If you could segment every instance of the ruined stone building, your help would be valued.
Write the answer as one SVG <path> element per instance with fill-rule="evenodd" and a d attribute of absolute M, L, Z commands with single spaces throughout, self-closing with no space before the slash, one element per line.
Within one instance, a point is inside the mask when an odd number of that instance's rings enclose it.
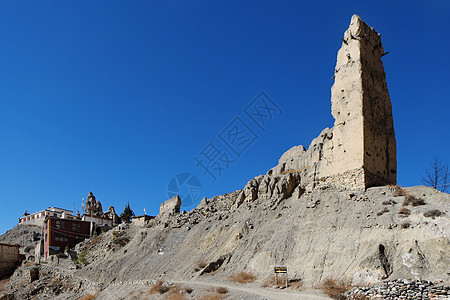
<path fill-rule="evenodd" d="M 342 39 L 342 46 L 338 53 L 331 99 L 332 105 L 332 114 L 335 120 L 334 127 L 324 129 L 320 135 L 313 140 L 307 151 L 302 145 L 290 149 L 279 159 L 279 165 L 272 169 L 268 174 L 284 174 L 296 171 L 301 172 L 301 185 L 307 187 L 315 187 L 319 184 L 332 184 L 340 187 L 362 189 L 377 185 L 396 184 L 397 167 L 396 162 L 396 144 L 391 104 L 385 78 L 384 68 L 381 58 L 384 53 L 380 34 L 370 27 L 358 16 L 354 15 L 349 26 Z"/>

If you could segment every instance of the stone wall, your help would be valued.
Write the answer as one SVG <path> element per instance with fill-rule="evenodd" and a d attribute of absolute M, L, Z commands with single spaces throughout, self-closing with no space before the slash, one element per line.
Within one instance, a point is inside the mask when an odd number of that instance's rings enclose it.
<path fill-rule="evenodd" d="M 20 259 L 19 252 L 19 246 L 16 246 L 4 244 L 0 244 L 0 278 L 4 278 L 5 276 L 9 275 L 14 271 L 16 264 L 19 260 Z"/>

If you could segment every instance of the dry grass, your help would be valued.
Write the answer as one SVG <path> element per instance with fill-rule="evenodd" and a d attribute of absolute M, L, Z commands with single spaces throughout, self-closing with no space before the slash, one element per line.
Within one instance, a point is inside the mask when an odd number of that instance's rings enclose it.
<path fill-rule="evenodd" d="M 233 274 L 229 275 L 228 278 L 230 281 L 237 282 L 240 284 L 248 283 L 253 282 L 256 278 L 257 277 L 253 274 L 249 272 L 239 272 L 241 273 Z"/>
<path fill-rule="evenodd" d="M 165 299 L 168 300 L 187 300 L 187 299 L 184 294 L 172 294 L 174 295 L 170 295 Z"/>
<path fill-rule="evenodd" d="M 98 295 L 87 294 L 86 295 L 79 299 L 80 300 L 92 300 L 96 298 L 97 296 Z"/>
<path fill-rule="evenodd" d="M 204 295 L 196 299 L 201 300 L 222 300 L 224 299 L 222 295 L 218 294 L 207 294 L 209 295 Z"/>
<path fill-rule="evenodd" d="M 325 294 L 334 299 L 341 300 L 345 300 L 346 298 L 343 294 L 350 289 L 350 285 L 341 281 L 339 281 L 332 279 L 326 279 L 319 287 Z"/>
<path fill-rule="evenodd" d="M 185 296 L 184 296 L 187 291 L 177 285 L 175 285 L 169 288 L 168 295 L 169 295 L 167 299 L 172 300 L 179 300 L 186 299 Z"/>
<path fill-rule="evenodd" d="M 165 285 L 164 284 L 164 280 L 160 280 L 152 286 L 150 290 L 150 294 L 154 294 L 158 293 L 163 294 L 169 291 L 170 289 Z"/>
<path fill-rule="evenodd" d="M 401 217 L 405 217 L 409 216 L 411 212 L 410 211 L 410 210 L 406 208 L 403 208 L 399 210 L 398 215 Z"/>
<path fill-rule="evenodd" d="M 288 280 L 288 287 L 294 290 L 298 291 L 303 290 L 303 285 L 301 279 L 292 279 Z M 275 275 L 270 275 L 263 280 L 261 284 L 261 287 L 268 288 L 276 285 L 275 279 Z M 284 276 L 280 276 L 278 280 L 278 288 L 283 287 L 285 287 L 286 284 Z"/>

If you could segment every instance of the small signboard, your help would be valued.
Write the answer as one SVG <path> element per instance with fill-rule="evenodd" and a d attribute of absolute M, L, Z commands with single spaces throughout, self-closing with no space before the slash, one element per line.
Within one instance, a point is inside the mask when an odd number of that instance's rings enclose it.
<path fill-rule="evenodd" d="M 278 286 L 278 274 L 285 274 L 285 286 L 287 289 L 288 285 L 287 268 L 287 266 L 276 266 L 274 267 L 275 277 L 275 281 L 277 288 Z"/>
<path fill-rule="evenodd" d="M 287 267 L 285 266 L 275 266 L 274 269 L 275 273 L 287 273 Z"/>

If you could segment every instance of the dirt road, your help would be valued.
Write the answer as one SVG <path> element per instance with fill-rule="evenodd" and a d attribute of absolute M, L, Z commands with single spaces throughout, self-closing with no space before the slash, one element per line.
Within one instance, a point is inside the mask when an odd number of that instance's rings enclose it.
<path fill-rule="evenodd" d="M 237 300 L 241 299 L 252 300 L 259 300 L 263 299 L 270 300 L 327 300 L 332 299 L 327 296 L 322 294 L 318 291 L 311 290 L 298 292 L 286 290 L 278 290 L 262 288 L 256 285 L 249 284 L 241 285 L 223 282 L 193 281 L 173 281 L 173 283 L 192 287 L 193 288 L 201 288 L 206 289 L 209 287 L 226 287 L 233 296 L 232 298 Z"/>

